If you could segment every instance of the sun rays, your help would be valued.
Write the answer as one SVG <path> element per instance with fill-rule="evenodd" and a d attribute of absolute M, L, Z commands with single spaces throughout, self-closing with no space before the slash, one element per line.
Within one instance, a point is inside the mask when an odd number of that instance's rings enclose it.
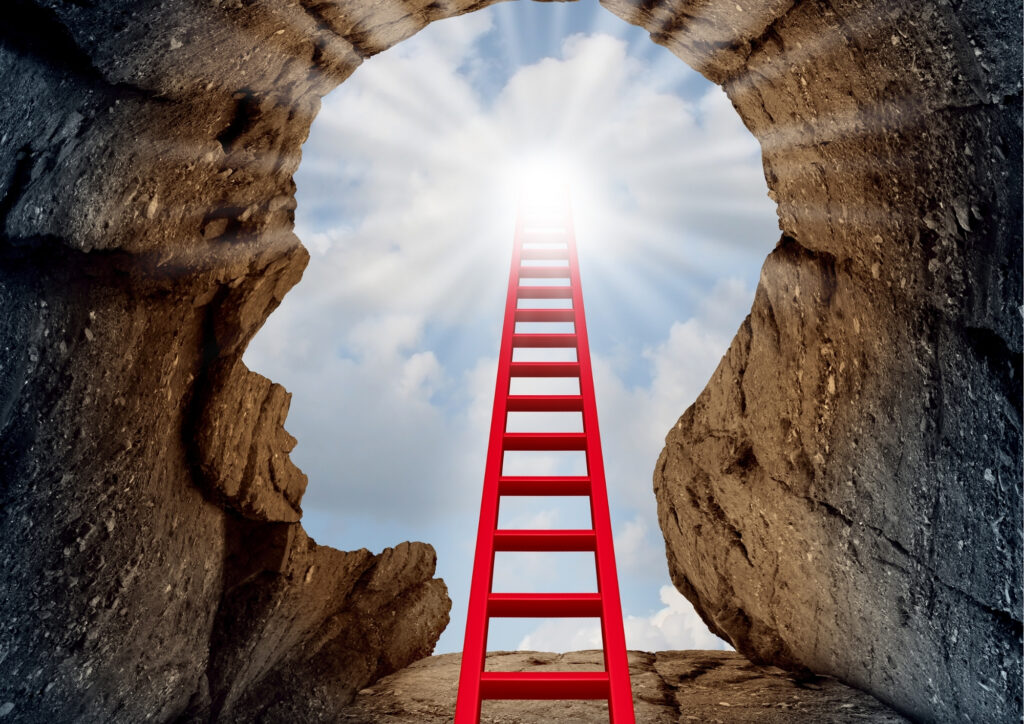
<path fill-rule="evenodd" d="M 758 148 L 723 95 L 637 31 L 596 7 L 508 3 L 435 25 L 367 62 L 335 93 L 326 99 L 306 145 L 297 181 L 296 231 L 313 256 L 303 282 L 291 292 L 249 349 L 249 366 L 282 382 L 294 395 L 287 428 L 301 441 L 292 456 L 312 480 L 304 504 L 313 536 L 339 547 L 383 547 L 412 537 L 432 542 L 454 602 L 452 622 L 438 649 L 459 647 L 473 546 L 459 534 L 476 515 L 494 373 L 511 238 L 520 191 L 539 199 L 569 189 L 579 243 L 615 532 L 630 531 L 631 550 L 661 550 L 648 474 L 664 434 L 709 376 L 750 303 L 761 260 L 776 240 L 774 205 L 766 198 Z M 663 601 L 664 570 L 638 564 L 623 572 L 624 606 L 645 646 L 682 647 L 698 644 L 675 599 Z M 544 631 L 520 626 L 496 644 L 507 648 L 544 638 Z"/>

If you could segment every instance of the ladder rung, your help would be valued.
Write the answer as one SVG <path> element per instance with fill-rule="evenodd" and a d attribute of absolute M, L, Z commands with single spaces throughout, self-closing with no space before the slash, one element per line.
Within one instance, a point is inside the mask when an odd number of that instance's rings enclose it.
<path fill-rule="evenodd" d="M 575 310 L 571 309 L 517 309 L 515 312 L 515 321 L 520 322 L 575 322 Z"/>
<path fill-rule="evenodd" d="M 596 537 L 593 530 L 499 530 L 494 532 L 494 550 L 510 552 L 579 552 L 596 551 Z"/>
<path fill-rule="evenodd" d="M 503 449 L 507 451 L 552 451 L 587 450 L 587 433 L 524 432 L 526 433 L 505 433 L 503 440 Z"/>
<path fill-rule="evenodd" d="M 583 407 L 583 398 L 579 395 L 511 395 L 506 398 L 506 410 L 512 412 L 559 412 L 582 411 Z"/>
<path fill-rule="evenodd" d="M 606 672 L 482 672 L 480 682 L 481 699 L 607 699 L 609 695 L 609 680 Z"/>
<path fill-rule="evenodd" d="M 510 376 L 515 377 L 578 377 L 580 373 L 580 367 L 578 362 L 512 362 L 510 366 Z"/>
<path fill-rule="evenodd" d="M 520 266 L 519 278 L 568 278 L 570 275 L 570 270 L 568 266 L 550 266 L 546 267 L 536 266 Z"/>
<path fill-rule="evenodd" d="M 517 298 L 572 298 L 572 288 L 568 286 L 517 286 Z"/>
<path fill-rule="evenodd" d="M 577 338 L 575 333 L 564 334 L 542 333 L 537 334 L 514 334 L 512 340 L 512 347 L 549 348 L 575 348 L 577 345 Z"/>
<path fill-rule="evenodd" d="M 564 233 L 567 229 L 566 223 L 568 219 L 564 213 L 533 213 L 526 216 L 522 219 L 522 229 L 524 235 L 554 233 Z"/>
<path fill-rule="evenodd" d="M 563 225 L 537 223 L 523 228 L 522 240 L 524 244 L 530 243 L 539 244 L 566 244 L 567 229 Z"/>
<path fill-rule="evenodd" d="M 491 593 L 488 598 L 488 615 L 492 617 L 519 618 L 533 617 L 538 618 L 551 617 L 555 618 L 570 617 L 600 617 L 602 613 L 602 599 L 599 593 Z"/>
<path fill-rule="evenodd" d="M 465 639 L 454 720 L 455 724 L 479 724 L 482 701 L 495 699 L 548 700 L 604 700 L 608 707 L 604 722 L 634 724 L 635 719 L 618 584 L 615 576 L 614 556 L 599 439 L 575 241 L 567 188 L 549 197 L 550 206 L 531 206 L 529 197 L 522 200 L 516 224 L 501 353 L 484 480 L 484 501 L 481 507 Z M 527 671 L 488 671 L 487 642 L 489 622 L 514 618 L 600 620 L 604 666 L 580 667 L 588 671 L 564 671 L 555 666 L 502 667 Z M 493 592 L 496 569 L 506 566 L 512 553 L 547 554 L 549 564 L 556 561 L 551 556 L 573 554 L 586 566 L 597 565 L 598 585 L 587 593 L 526 593 L 521 585 Z M 501 527 L 499 505 L 514 502 L 509 495 L 526 504 L 528 495 L 539 505 L 555 496 L 573 496 L 577 503 L 588 503 L 590 529 L 529 529 Z M 503 464 L 519 457 L 586 459 L 581 475 L 502 475 Z M 582 419 L 573 426 L 515 424 L 525 412 L 526 417 L 563 414 Z M 547 718 L 554 722 L 569 717 L 564 706 Z M 568 379 L 567 385 L 539 385 L 546 378 Z M 559 429 L 587 432 L 538 432 Z M 588 525 L 587 519 L 569 526 Z"/>
<path fill-rule="evenodd" d="M 516 477 L 511 476 L 499 478 L 499 496 L 585 496 L 591 493 L 591 482 L 589 476 L 541 477 Z"/>
<path fill-rule="evenodd" d="M 561 248 L 525 248 L 521 249 L 521 259 L 537 259 L 560 260 L 568 259 L 568 246 Z"/>

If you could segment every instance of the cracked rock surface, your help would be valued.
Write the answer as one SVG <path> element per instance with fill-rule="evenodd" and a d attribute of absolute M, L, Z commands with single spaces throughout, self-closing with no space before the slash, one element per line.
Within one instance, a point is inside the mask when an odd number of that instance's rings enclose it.
<path fill-rule="evenodd" d="M 313 543 L 298 523 L 307 479 L 287 457 L 296 442 L 283 428 L 291 397 L 284 389 L 245 367 L 241 359 L 248 342 L 302 274 L 309 256 L 292 232 L 295 204 L 292 176 L 319 99 L 361 63 L 355 26 L 371 40 L 393 42 L 425 24 L 427 18 L 355 2 L 322 12 L 291 2 L 62 2 L 11 0 L 0 30 L 0 272 L 0 721 L 20 722 L 256 721 L 314 721 L 319 712 L 335 710 L 369 682 L 429 653 L 447 623 L 450 604 L 444 583 L 434 578 L 435 551 L 425 543 L 400 544 L 379 554 L 336 551 Z"/>
<path fill-rule="evenodd" d="M 722 86 L 761 145 L 770 194 L 777 202 L 782 239 L 764 264 L 753 307 L 708 386 L 672 429 L 653 474 L 672 579 L 712 629 L 753 660 L 831 675 L 862 688 L 920 720 L 1020 722 L 1022 714 L 1022 387 L 1021 58 L 1019 1 L 869 3 L 864 0 L 731 2 L 601 0 L 613 13 L 651 30 L 652 37 Z"/>
<path fill-rule="evenodd" d="M 867 694 L 828 678 L 795 676 L 775 667 L 755 665 L 736 653 L 717 651 L 670 651 L 651 653 L 630 651 L 629 659 L 636 717 L 639 724 L 676 724 L 684 722 L 722 723 L 805 724 L 901 723 L 909 721 Z M 351 706 L 341 712 L 338 722 L 356 724 L 439 724 L 453 720 L 461 654 L 445 654 L 424 659 L 360 692 Z M 482 724 L 526 724 L 554 722 L 561 724 L 596 724 L 607 721 L 607 703 L 595 701 L 488 701 L 482 706 Z M 592 671 L 604 669 L 601 651 L 585 651 L 560 654 L 518 651 L 489 653 L 486 668 L 495 671 Z"/>

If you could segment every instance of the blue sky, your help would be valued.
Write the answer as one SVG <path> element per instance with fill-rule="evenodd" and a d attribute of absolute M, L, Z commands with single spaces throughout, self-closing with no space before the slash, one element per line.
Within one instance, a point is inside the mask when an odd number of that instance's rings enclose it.
<path fill-rule="evenodd" d="M 343 549 L 387 547 L 408 539 L 432 542 L 453 600 L 452 622 L 439 643 L 438 653 L 461 649 L 516 203 L 513 178 L 524 159 L 554 159 L 570 176 L 628 644 L 645 650 L 720 647 L 669 581 L 650 478 L 664 435 L 704 386 L 750 307 L 761 263 L 778 238 L 774 205 L 767 197 L 758 147 L 723 94 L 642 33 L 595 5 L 515 2 L 440 22 L 368 62 L 326 100 L 312 128 L 297 175 L 296 231 L 312 253 L 309 270 L 251 344 L 245 362 L 294 393 L 287 427 L 300 441 L 291 457 L 311 478 L 303 505 L 305 526 L 317 542 Z M 511 590 L 586 590 L 593 582 L 592 565 L 566 554 L 499 555 L 495 586 Z M 595 621 L 511 621 L 493 624 L 488 648 L 565 650 L 600 646 Z M 531 500 L 502 507 L 502 525 L 576 527 L 580 515 L 571 501 Z"/>

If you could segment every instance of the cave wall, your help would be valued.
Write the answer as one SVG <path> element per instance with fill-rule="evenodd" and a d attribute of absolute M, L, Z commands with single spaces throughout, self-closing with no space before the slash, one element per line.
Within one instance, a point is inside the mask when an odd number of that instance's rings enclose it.
<path fill-rule="evenodd" d="M 1021 472 L 1021 87 L 1020 4 L 1011 2 L 770 2 L 758 3 L 672 2 L 653 5 L 603 0 L 618 15 L 652 30 L 652 37 L 724 87 L 746 124 L 762 144 L 765 173 L 777 205 L 783 237 L 764 265 L 753 308 L 705 391 L 669 433 L 653 477 L 672 578 L 712 628 L 750 658 L 835 675 L 923 721 L 1019 721 L 1021 717 Z"/>
<path fill-rule="evenodd" d="M 428 547 L 412 543 L 376 557 L 316 547 L 296 524 L 306 480 L 286 458 L 294 442 L 282 428 L 289 396 L 240 362 L 245 345 L 303 270 L 308 258 L 293 233 L 293 173 L 319 100 L 367 58 L 442 17 L 483 7 L 487 2 L 139 1 L 14 0 L 0 32 L 0 292 L 0 549 L 5 571 L 0 628 L 0 709 L 22 720 L 318 719 L 365 683 L 428 652 L 447 619 L 448 602 Z M 752 312 L 706 391 L 669 434 L 655 484 L 673 579 L 714 629 L 753 659 L 837 675 L 920 719 L 1011 720 L 1020 710 L 1020 46 L 1020 8 L 1005 0 L 914 2 L 680 0 L 603 3 L 726 89 L 761 148 L 784 239 L 766 263 Z M 402 625 L 380 627 L 367 611 L 391 605 Z"/>
<path fill-rule="evenodd" d="M 367 683 L 430 653 L 449 616 L 445 584 L 434 577 L 434 551 L 423 543 L 403 544 L 381 553 L 334 551 L 311 542 L 298 523 L 306 478 L 287 458 L 296 441 L 282 428 L 290 397 L 281 387 L 244 368 L 244 347 L 303 271 L 309 257 L 293 233 L 293 173 L 320 97 L 353 71 L 372 45 L 358 50 L 331 25 L 367 21 L 407 35 L 414 27 L 365 9 L 343 18 L 286 3 L 103 2 L 9 2 L 0 36 L 0 233 L 0 554 L 4 571 L 0 599 L 0 713 L 10 721 L 318 721 L 347 702 Z"/>

